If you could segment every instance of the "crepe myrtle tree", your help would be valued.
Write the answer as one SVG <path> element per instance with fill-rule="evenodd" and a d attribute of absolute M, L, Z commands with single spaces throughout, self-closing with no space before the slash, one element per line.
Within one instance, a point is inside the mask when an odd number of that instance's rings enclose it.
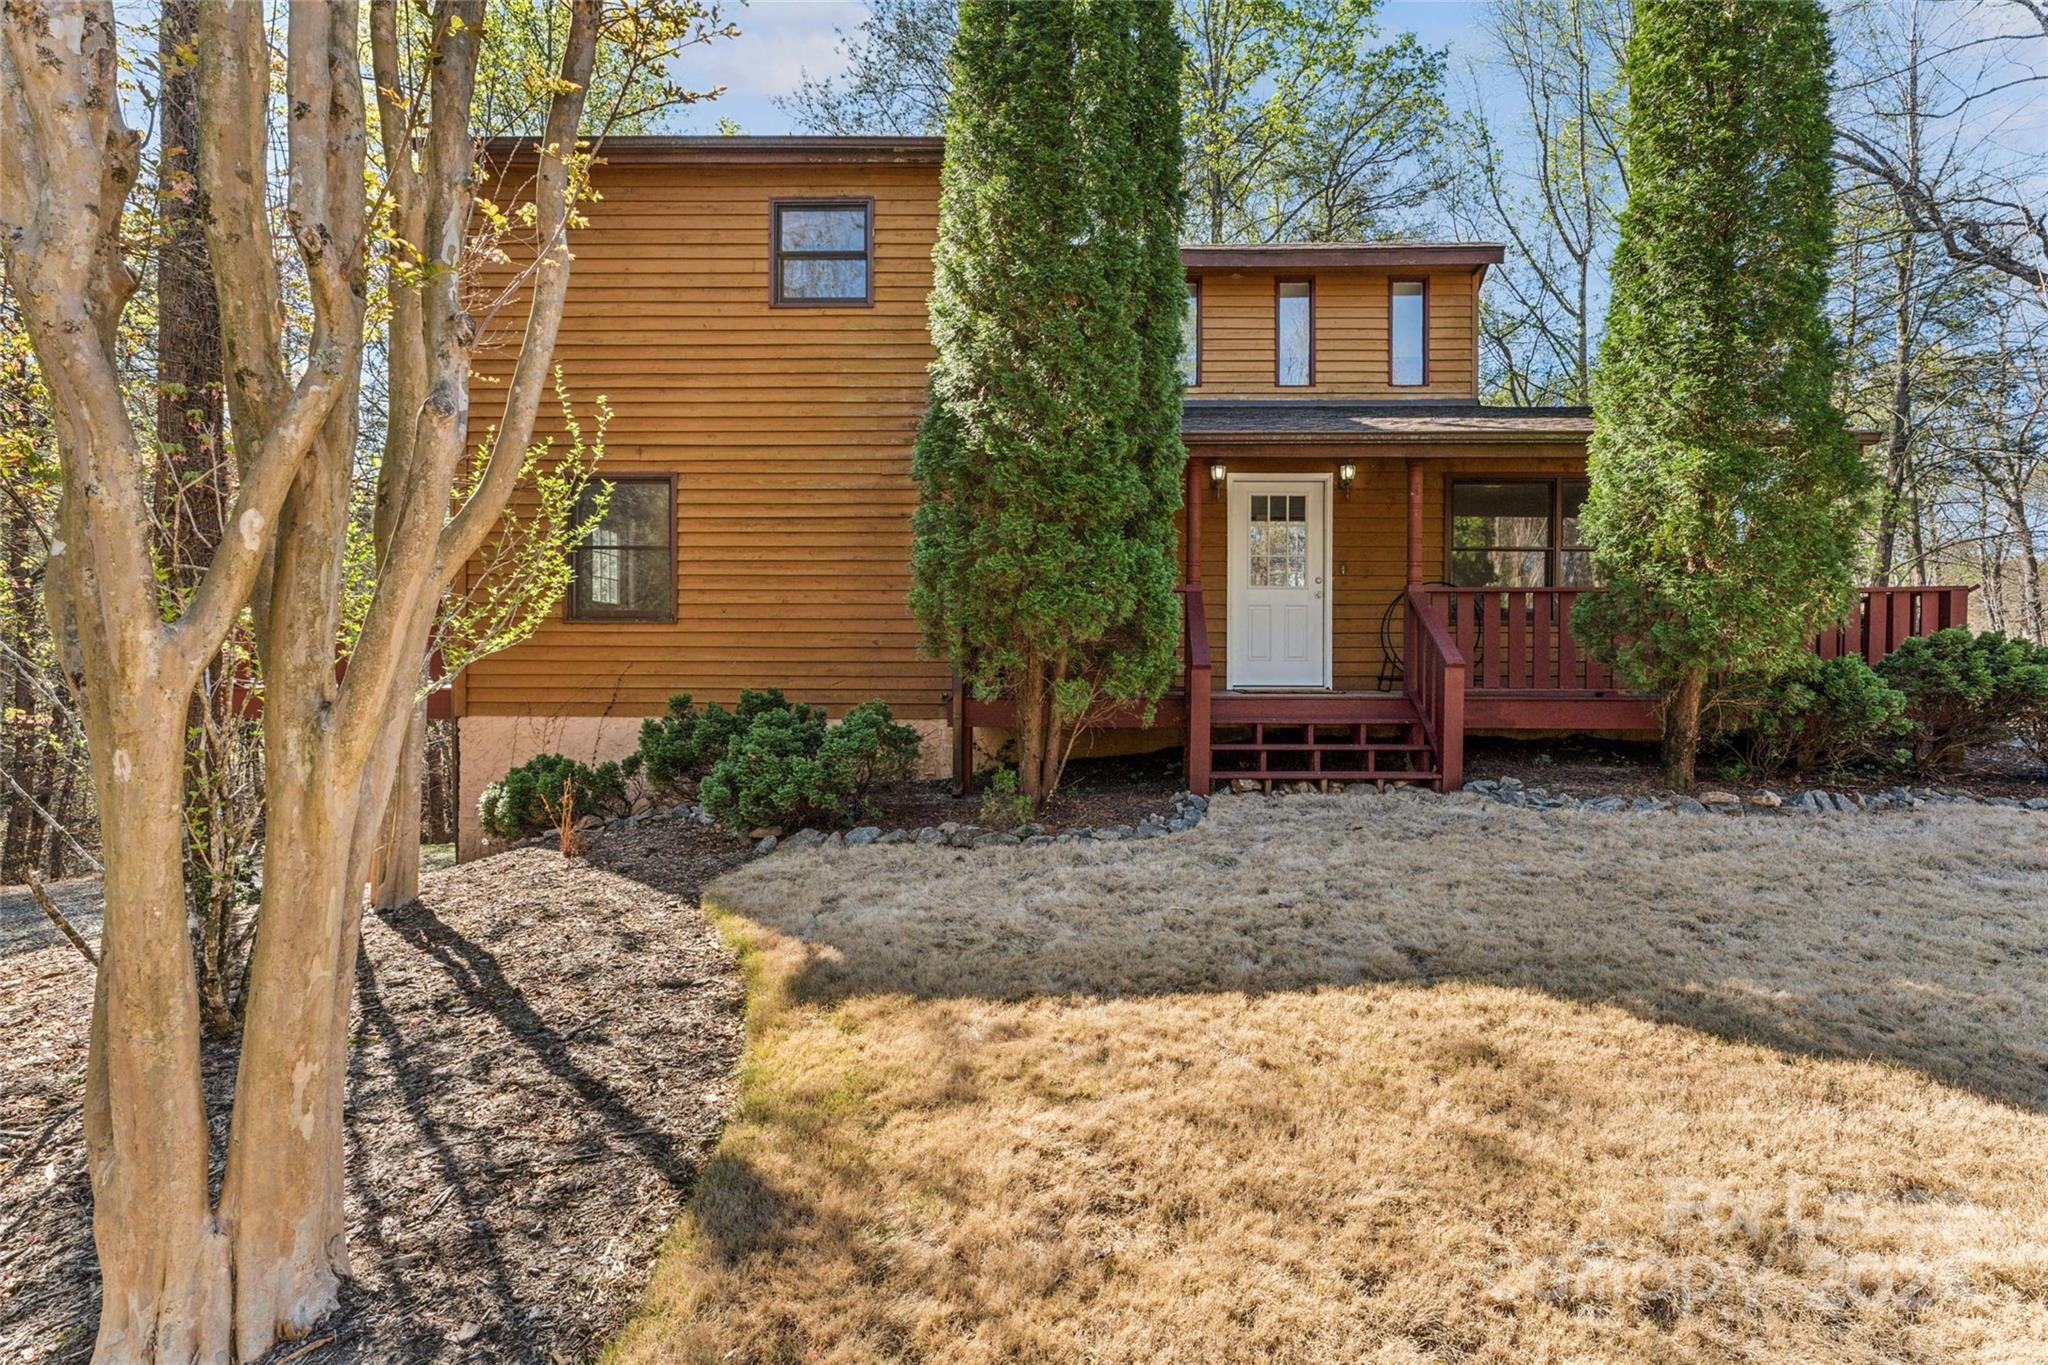
<path fill-rule="evenodd" d="M 1589 450 L 1591 493 L 1583 516 L 1605 591 L 1581 596 L 1574 620 L 1579 637 L 1662 701 L 1667 775 L 1683 785 L 1692 782 L 1704 708 L 1719 681 L 1773 673 L 1849 606 L 1870 478 L 1831 394 L 1839 358 L 1823 309 L 1834 222 L 1828 109 L 1830 48 L 1826 19 L 1815 0 L 1641 0 L 1626 58 L 1630 79 L 1630 198 L 1621 218 L 1607 326 L 1593 389 L 1596 424 Z"/>
<path fill-rule="evenodd" d="M 1168 7 L 1135 0 L 968 0 L 959 11 L 930 317 L 937 355 L 912 467 L 921 495 L 914 521 L 912 602 L 931 650 L 947 657 L 980 694 L 1015 697 L 1021 789 L 1039 806 L 1053 793 L 1074 737 L 1098 702 L 1157 700 L 1171 677 L 1180 617 L 1174 595 L 1174 514 L 1180 502 L 1179 330 L 1185 290 L 1176 241 L 1183 200 L 1178 85 L 1181 54 Z"/>
<path fill-rule="evenodd" d="M 288 341 L 282 304 L 293 273 L 279 257 L 265 201 L 272 69 L 264 6 L 217 0 L 202 5 L 197 41 L 203 185 L 238 485 L 223 541 L 181 610 L 165 620 L 152 563 L 143 442 L 121 401 L 113 333 L 133 283 L 122 257 L 121 209 L 136 177 L 138 138 L 122 123 L 114 8 L 107 0 L 10 0 L 0 11 L 0 248 L 51 397 L 62 475 L 59 533 L 47 576 L 50 619 L 87 734 L 103 827 L 106 915 L 89 1044 L 84 1117 L 103 1295 L 96 1362 L 253 1360 L 329 1311 L 346 1264 L 341 1123 L 349 1009 L 365 877 L 442 589 L 483 542 L 517 481 L 543 394 L 570 269 L 565 230 L 581 161 L 573 146 L 599 30 L 596 0 L 573 2 L 528 196 L 535 234 L 521 351 L 480 473 L 460 488 L 474 326 L 461 285 L 474 149 L 469 119 L 484 14 L 481 0 L 440 0 L 423 80 L 400 59 L 394 0 L 371 4 L 368 28 L 387 173 L 370 186 L 359 8 L 352 0 L 288 8 L 283 69 L 284 225 L 312 298 L 310 332 Z M 246 605 L 264 673 L 267 801 L 263 894 L 219 1201 L 208 1190 L 208 1134 L 199 1063 L 199 1014 L 179 859 L 184 699 Z M 341 678 L 336 669 L 370 244 L 381 213 L 394 225 L 386 248 L 414 262 L 412 295 L 391 308 L 391 429 L 378 481 L 377 576 Z"/>

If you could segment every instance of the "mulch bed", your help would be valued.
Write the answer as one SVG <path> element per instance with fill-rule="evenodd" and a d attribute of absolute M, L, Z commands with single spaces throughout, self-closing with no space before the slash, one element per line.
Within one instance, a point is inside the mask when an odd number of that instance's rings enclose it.
<path fill-rule="evenodd" d="M 1035 819 L 1051 834 L 1071 828 L 1134 825 L 1148 815 L 1169 813 L 1172 796 L 1185 789 L 1180 752 L 1177 748 L 1163 753 L 1071 760 L 1049 808 Z M 926 780 L 883 787 L 875 794 L 881 813 L 862 821 L 887 830 L 936 826 L 944 823 L 981 824 L 981 787 L 969 797 L 954 797 L 949 780 Z"/>
<path fill-rule="evenodd" d="M 351 1281 L 338 1314 L 298 1347 L 274 1352 L 301 1365 L 335 1362 L 559 1362 L 585 1360 L 636 1304 L 661 1234 L 678 1214 L 734 1100 L 743 998 L 734 960 L 694 906 L 701 884 L 751 856 L 747 843 L 715 831 L 672 824 L 601 837 L 588 866 L 543 849 L 526 849 L 424 877 L 422 903 L 365 923 L 348 1104 Z M 79 1111 L 92 980 L 86 964 L 51 933 L 40 941 L 0 932 L 0 1100 L 0 1360 L 71 1363 L 89 1358 L 98 1297 Z M 207 1059 L 218 1165 L 232 1080 L 232 1051 L 218 1048 Z M 0 929 L 19 929 L 22 907 L 0 895 Z"/>
<path fill-rule="evenodd" d="M 1466 745 L 1465 775 L 1468 780 L 1514 777 L 1528 786 L 1584 798 L 1611 794 L 1631 797 L 1671 791 L 1659 771 L 1660 753 L 1656 743 L 1602 740 L 1579 735 L 1537 740 L 1472 737 Z M 1761 785 L 1784 791 L 1813 786 L 1844 792 L 1872 792 L 1906 785 L 1927 786 L 1984 797 L 2005 796 L 2023 799 L 2048 795 L 2048 770 L 2023 749 L 2003 747 L 1971 751 L 1963 771 L 1954 774 L 1916 775 L 1887 772 L 1781 775 L 1774 778 L 1719 773 L 1704 760 L 1696 790 L 1735 785 L 1748 789 Z"/>

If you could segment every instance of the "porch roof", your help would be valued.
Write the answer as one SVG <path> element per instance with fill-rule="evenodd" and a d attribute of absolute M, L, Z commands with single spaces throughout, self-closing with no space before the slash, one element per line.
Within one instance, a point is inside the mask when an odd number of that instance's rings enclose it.
<path fill-rule="evenodd" d="M 1382 443 L 1467 440 L 1489 442 L 1583 443 L 1593 431 L 1590 407 L 1510 407 L 1467 402 L 1418 401 L 1405 403 L 1376 403 L 1351 401 L 1186 399 L 1183 404 L 1182 436 L 1190 444 L 1271 443 Z"/>

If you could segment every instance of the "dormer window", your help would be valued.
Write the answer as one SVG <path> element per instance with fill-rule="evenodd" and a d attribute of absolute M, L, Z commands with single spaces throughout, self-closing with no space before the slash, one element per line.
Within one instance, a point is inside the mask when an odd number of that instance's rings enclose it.
<path fill-rule="evenodd" d="M 1395 386 L 1419 386 L 1427 383 L 1427 371 L 1425 341 L 1427 316 L 1427 282 L 1416 280 L 1395 280 L 1390 282 L 1390 335 L 1389 339 L 1390 383 Z"/>
<path fill-rule="evenodd" d="M 1314 292 L 1312 282 L 1306 280 L 1276 281 L 1275 309 L 1276 357 L 1276 384 L 1283 387 L 1312 385 L 1314 381 Z"/>

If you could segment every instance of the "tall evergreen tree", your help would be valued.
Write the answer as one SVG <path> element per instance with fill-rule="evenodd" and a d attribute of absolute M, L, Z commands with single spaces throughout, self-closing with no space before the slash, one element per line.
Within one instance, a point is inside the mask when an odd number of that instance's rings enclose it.
<path fill-rule="evenodd" d="M 1579 636 L 1599 642 L 1625 675 L 1664 698 L 1666 768 L 1674 781 L 1691 782 L 1705 705 L 1726 678 L 1774 670 L 1850 603 L 1859 530 L 1868 509 L 1868 474 L 1831 394 L 1838 358 L 1823 308 L 1834 218 L 1830 169 L 1829 32 L 1817 0 L 1639 0 L 1627 61 L 1630 84 L 1630 200 L 1622 216 L 1607 325 L 1593 391 L 1597 423 L 1590 450 L 1592 491 L 1584 516 L 1606 591 L 1580 598 Z"/>
<path fill-rule="evenodd" d="M 1185 282 L 1176 247 L 1182 200 L 1178 83 L 1181 55 L 1168 7 L 1139 0 L 969 0 L 960 7 L 930 318 L 937 353 L 913 467 L 921 497 L 915 520 L 913 605 L 932 651 L 950 658 L 978 694 L 1016 697 L 1021 787 L 1039 804 L 1055 789 L 1072 736 L 1098 701 L 1155 701 L 1171 680 L 1180 627 L 1174 588 L 1174 514 L 1180 502 L 1179 334 Z"/>

